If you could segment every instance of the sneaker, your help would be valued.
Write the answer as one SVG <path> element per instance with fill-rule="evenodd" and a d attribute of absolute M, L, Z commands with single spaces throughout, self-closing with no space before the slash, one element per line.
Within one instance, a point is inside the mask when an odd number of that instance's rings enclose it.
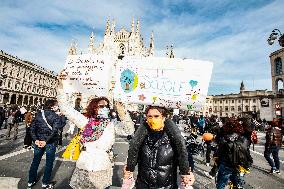
<path fill-rule="evenodd" d="M 275 174 L 276 173 L 280 175 L 280 170 L 275 170 Z"/>
<path fill-rule="evenodd" d="M 204 170 L 204 174 L 209 178 L 212 179 L 216 178 L 212 176 L 212 174 L 211 176 L 209 172 L 205 171 Z"/>
<path fill-rule="evenodd" d="M 33 183 L 28 183 L 27 186 L 28 189 L 31 189 L 32 187 L 33 186 L 37 183 L 35 182 L 31 182 Z"/>
<path fill-rule="evenodd" d="M 32 146 L 29 146 L 25 149 L 31 150 L 32 148 Z"/>
<path fill-rule="evenodd" d="M 276 170 L 272 169 L 271 170 L 269 173 L 272 174 L 276 173 Z"/>
<path fill-rule="evenodd" d="M 47 189 L 53 189 L 54 188 L 54 184 L 52 183 L 48 184 L 42 184 L 42 188 Z"/>
<path fill-rule="evenodd" d="M 210 165 L 210 163 L 206 163 L 206 166 L 209 167 Z"/>

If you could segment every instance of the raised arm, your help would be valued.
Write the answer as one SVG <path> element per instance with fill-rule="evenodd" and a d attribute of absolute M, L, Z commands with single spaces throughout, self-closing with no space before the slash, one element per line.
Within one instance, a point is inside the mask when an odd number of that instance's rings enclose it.
<path fill-rule="evenodd" d="M 57 97 L 58 103 L 60 110 L 68 119 L 69 120 L 74 123 L 77 127 L 82 128 L 88 123 L 88 119 L 83 115 L 79 112 L 75 110 L 69 102 L 68 99 L 67 94 L 64 93 L 63 88 L 62 79 L 63 79 L 61 75 L 60 74 L 58 79 L 59 81 L 59 85 L 57 91 Z"/>
<path fill-rule="evenodd" d="M 117 135 L 128 136 L 126 135 L 131 135 L 133 134 L 135 130 L 134 127 L 134 123 L 131 118 L 128 112 L 124 106 L 121 102 L 116 102 L 115 104 L 119 117 L 121 120 L 121 122 L 117 122 L 119 123 L 115 125 L 115 131 Z"/>

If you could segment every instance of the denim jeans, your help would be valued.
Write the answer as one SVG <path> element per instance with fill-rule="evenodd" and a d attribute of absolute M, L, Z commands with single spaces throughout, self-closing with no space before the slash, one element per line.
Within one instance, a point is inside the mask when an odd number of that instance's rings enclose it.
<path fill-rule="evenodd" d="M 53 163 L 55 159 L 56 146 L 53 144 L 46 144 L 46 146 L 42 148 L 37 147 L 39 146 L 34 145 L 34 156 L 29 172 L 29 183 L 35 182 L 37 177 L 37 171 L 42 157 L 45 151 L 46 155 L 46 162 L 45 166 L 44 175 L 42 181 L 43 184 L 49 184 L 51 180 L 50 180 L 53 167 Z"/>
<path fill-rule="evenodd" d="M 227 185 L 230 180 L 234 183 L 235 186 L 243 186 L 244 182 L 244 178 L 239 176 L 239 174 L 238 170 L 230 167 L 228 167 L 222 163 L 221 163 L 220 167 L 219 167 L 216 184 L 216 188 L 219 189 L 224 189 Z"/>
<path fill-rule="evenodd" d="M 205 142 L 206 146 L 206 163 L 210 163 L 210 157 L 212 149 L 211 143 L 213 143 L 211 141 L 207 141 Z"/>
<path fill-rule="evenodd" d="M 273 170 L 279 170 L 280 166 L 279 156 L 278 152 L 279 154 L 279 149 L 281 149 L 277 146 L 269 146 L 271 147 L 266 147 L 264 152 L 264 156 L 265 158 L 268 162 L 272 169 Z M 272 154 L 274 161 L 272 160 L 270 156 Z"/>

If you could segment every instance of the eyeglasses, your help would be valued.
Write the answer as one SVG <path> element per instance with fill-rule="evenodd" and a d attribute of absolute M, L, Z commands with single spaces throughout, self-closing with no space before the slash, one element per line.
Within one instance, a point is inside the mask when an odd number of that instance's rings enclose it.
<path fill-rule="evenodd" d="M 99 108 L 109 108 L 109 106 L 107 105 L 98 105 Z"/>

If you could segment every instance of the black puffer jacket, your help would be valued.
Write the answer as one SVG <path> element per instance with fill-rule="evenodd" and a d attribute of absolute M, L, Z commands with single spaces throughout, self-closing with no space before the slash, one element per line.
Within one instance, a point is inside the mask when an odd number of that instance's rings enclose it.
<path fill-rule="evenodd" d="M 148 127 L 147 123 L 145 122 L 139 127 L 134 136 L 130 144 L 128 153 L 127 166 L 126 170 L 132 171 L 133 172 L 137 163 L 138 163 L 138 174 L 136 184 L 136 189 L 150 188 L 157 189 L 161 188 L 166 189 L 173 189 L 177 188 L 177 167 L 179 167 L 180 173 L 182 175 L 188 174 L 190 169 L 188 160 L 188 156 L 186 148 L 185 142 L 179 130 L 172 120 L 166 120 L 164 130 L 163 132 L 151 132 Z"/>
<path fill-rule="evenodd" d="M 221 138 L 221 142 L 219 143 L 218 150 L 218 155 L 220 163 L 222 163 L 229 167 L 235 168 L 239 165 L 243 166 L 244 168 L 248 168 L 252 165 L 253 161 L 253 160 L 250 154 L 249 147 L 249 140 L 245 137 L 236 133 L 232 133 L 230 134 L 225 135 Z"/>
<path fill-rule="evenodd" d="M 41 111 L 38 111 L 33 120 L 31 125 L 31 129 L 30 130 L 33 141 L 39 140 L 44 141 L 46 141 L 47 144 L 51 144 L 52 143 L 57 144 L 58 140 L 58 130 L 64 127 L 66 123 L 66 119 L 64 116 L 60 116 L 56 114 L 53 110 L 44 110 L 44 113 L 47 121 L 52 128 L 52 130 L 48 127 L 42 116 L 42 115 Z"/>
<path fill-rule="evenodd" d="M 149 133 L 141 147 L 139 154 L 138 163 L 138 174 L 136 184 L 136 188 L 167 188 L 177 188 L 177 159 L 175 150 L 176 148 L 172 146 L 171 142 L 169 138 L 165 132 L 160 133 Z M 155 134 L 158 135 L 160 134 L 162 136 L 155 136 Z"/>

